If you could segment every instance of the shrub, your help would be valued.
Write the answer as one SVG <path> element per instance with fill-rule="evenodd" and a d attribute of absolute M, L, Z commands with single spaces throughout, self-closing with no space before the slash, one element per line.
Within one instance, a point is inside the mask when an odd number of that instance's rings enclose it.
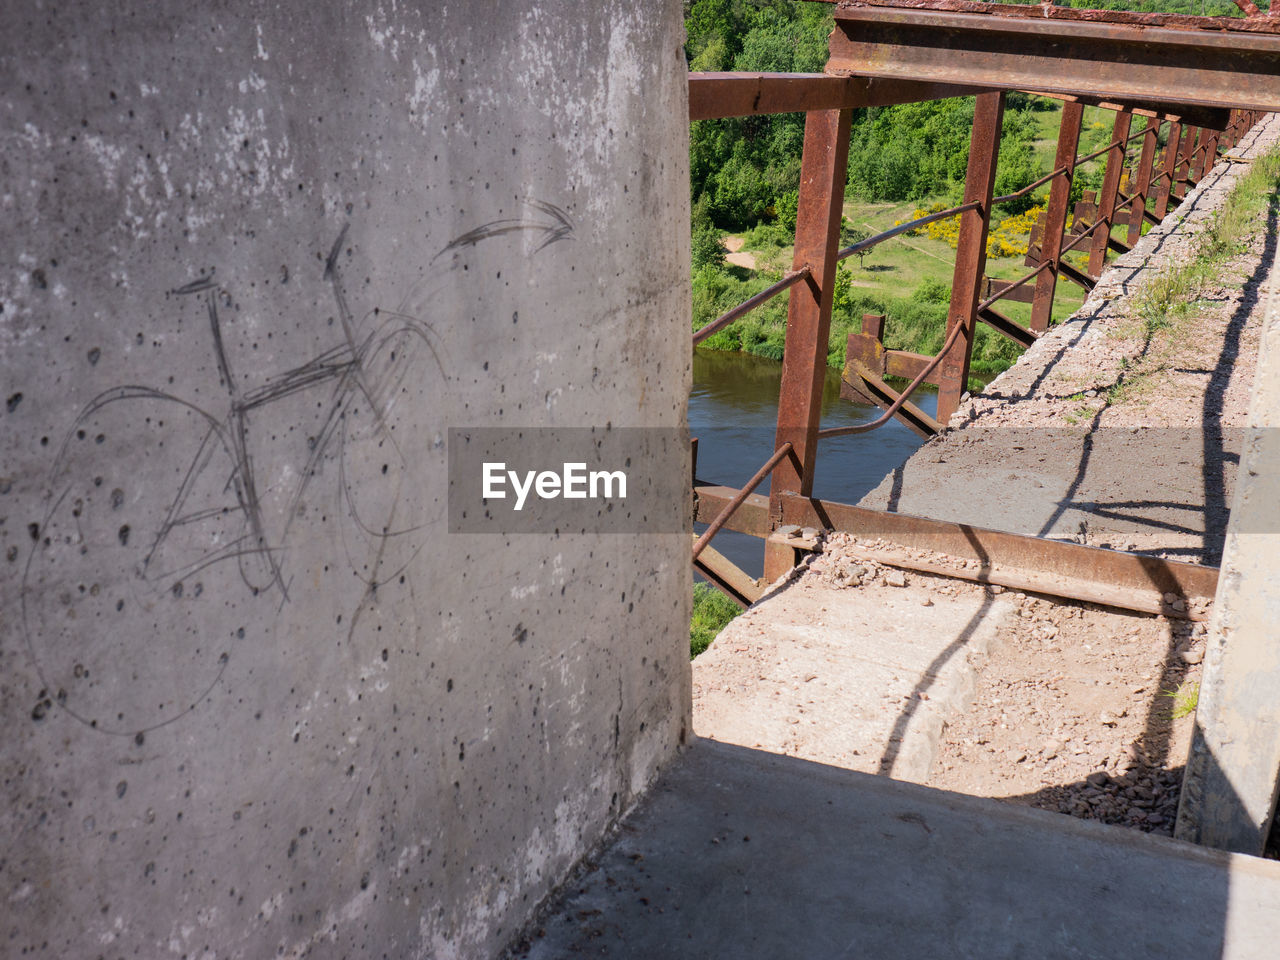
<path fill-rule="evenodd" d="M 717 589 L 706 583 L 696 583 L 693 592 L 693 605 L 690 629 L 690 647 L 691 659 L 704 651 L 724 627 L 742 611 L 736 603 Z"/>
<path fill-rule="evenodd" d="M 722 242 L 722 234 L 711 225 L 695 231 L 692 238 L 692 266 L 695 273 L 707 266 L 720 267 L 725 263 L 726 252 Z"/>

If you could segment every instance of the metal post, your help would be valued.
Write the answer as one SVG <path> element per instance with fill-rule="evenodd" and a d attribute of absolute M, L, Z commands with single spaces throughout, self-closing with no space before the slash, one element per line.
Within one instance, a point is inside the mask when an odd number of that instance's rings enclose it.
<path fill-rule="evenodd" d="M 1194 184 L 1198 184 L 1204 175 L 1204 159 L 1206 154 L 1205 147 L 1207 140 L 1207 131 L 1203 128 L 1199 128 L 1191 156 L 1189 176 Z"/>
<path fill-rule="evenodd" d="M 1146 121 L 1140 160 L 1138 166 L 1136 183 L 1131 184 L 1134 199 L 1129 208 L 1129 227 L 1127 235 L 1127 243 L 1131 248 L 1140 240 L 1150 186 L 1152 170 L 1161 120 L 1157 117 L 1149 117 Z"/>
<path fill-rule="evenodd" d="M 958 406 L 967 384 L 981 284 L 985 269 L 986 249 L 1005 98 L 1003 92 L 980 94 L 976 99 L 974 119 L 966 177 L 964 203 L 977 202 L 981 205 L 962 214 L 947 323 L 948 337 L 958 324 L 964 329 L 939 367 L 939 381 L 937 422 L 945 425 Z"/>
<path fill-rule="evenodd" d="M 1188 178 L 1191 162 L 1192 151 L 1198 128 L 1191 126 L 1186 126 L 1180 141 L 1177 164 L 1175 174 L 1175 197 L 1182 199 L 1188 191 L 1188 184 L 1185 182 Z"/>
<path fill-rule="evenodd" d="M 1045 215 L 1045 227 L 1040 242 L 1040 261 L 1052 261 L 1053 265 L 1040 274 L 1036 282 L 1030 325 L 1032 332 L 1041 333 L 1047 330 L 1051 317 L 1057 282 L 1059 253 L 1062 243 L 1084 108 L 1080 102 L 1064 102 L 1054 165 L 1054 169 L 1066 167 L 1065 171 L 1052 179 L 1048 204 Z"/>
<path fill-rule="evenodd" d="M 1177 155 L 1182 135 L 1182 125 L 1178 122 L 1171 123 L 1162 163 L 1162 173 L 1163 181 L 1162 188 L 1157 194 L 1157 200 L 1155 214 L 1158 219 L 1163 220 L 1168 212 L 1170 200 L 1174 195 L 1174 187 L 1177 174 Z"/>
<path fill-rule="evenodd" d="M 773 472 L 770 493 L 770 528 L 779 524 L 784 494 L 811 495 L 823 389 L 824 384 L 841 214 L 846 180 L 851 110 L 808 111 L 806 118 L 793 262 L 795 270 L 807 265 L 811 270 L 806 282 L 791 287 L 779 401 L 775 450 L 790 442 L 795 456 L 782 459 Z M 763 573 L 768 581 L 778 578 L 794 565 L 794 551 L 789 547 L 766 543 Z"/>
<path fill-rule="evenodd" d="M 1104 224 L 1093 233 L 1089 260 L 1088 271 L 1093 277 L 1099 277 L 1105 268 L 1106 254 L 1125 156 L 1126 141 L 1129 133 L 1132 116 L 1128 111 L 1118 111 L 1113 124 L 1112 147 L 1108 152 L 1103 184 L 1098 201 L 1097 221 Z"/>
<path fill-rule="evenodd" d="M 1221 135 L 1219 131 L 1209 130 L 1207 136 L 1203 158 L 1202 177 L 1210 172 L 1216 164 L 1219 143 Z"/>

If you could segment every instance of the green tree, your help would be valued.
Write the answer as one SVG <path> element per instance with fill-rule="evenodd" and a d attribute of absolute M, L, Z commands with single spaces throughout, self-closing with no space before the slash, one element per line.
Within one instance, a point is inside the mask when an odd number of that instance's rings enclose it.
<path fill-rule="evenodd" d="M 713 226 L 709 225 L 695 231 L 692 236 L 692 265 L 694 272 L 699 272 L 704 266 L 722 267 L 725 262 L 725 250 L 723 246 L 721 232 Z"/>

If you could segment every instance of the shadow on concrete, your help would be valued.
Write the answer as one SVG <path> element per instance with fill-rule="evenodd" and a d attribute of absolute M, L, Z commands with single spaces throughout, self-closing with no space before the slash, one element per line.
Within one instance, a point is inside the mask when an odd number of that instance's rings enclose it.
<path fill-rule="evenodd" d="M 1251 314 L 1263 296 L 1262 284 L 1275 265 L 1278 241 L 1276 204 L 1272 203 L 1268 209 L 1264 248 L 1258 264 L 1244 285 L 1242 300 L 1229 320 L 1223 344 L 1209 380 L 1202 406 L 1205 521 L 1206 525 L 1206 551 L 1204 563 L 1220 564 L 1229 514 L 1229 505 L 1227 501 L 1227 466 L 1233 453 L 1226 448 L 1221 420 L 1223 404 L 1233 368 L 1238 358 L 1243 331 Z"/>
<path fill-rule="evenodd" d="M 942 671 L 951 660 L 965 649 L 977 630 L 989 613 L 993 603 L 992 595 L 986 594 L 980 607 L 970 618 L 951 643 L 946 646 L 930 663 L 908 698 L 906 705 L 896 718 L 888 738 L 885 750 L 878 764 L 878 774 L 891 777 L 907 731 L 913 718 Z"/>
<path fill-rule="evenodd" d="M 1174 841 L 995 801 L 979 799 L 710 741 L 698 741 L 670 767 L 600 855 L 564 886 L 567 892 L 530 926 L 513 955 L 541 960 L 570 956 L 622 958 L 984 958 L 1159 958 L 1165 960 L 1269 956 L 1280 921 L 1280 864 L 1241 859 Z"/>

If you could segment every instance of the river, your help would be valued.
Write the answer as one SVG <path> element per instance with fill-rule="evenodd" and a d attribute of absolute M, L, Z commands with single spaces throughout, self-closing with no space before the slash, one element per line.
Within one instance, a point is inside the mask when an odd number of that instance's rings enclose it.
<path fill-rule="evenodd" d="M 690 435 L 699 439 L 698 479 L 735 487 L 745 483 L 773 453 L 782 363 L 744 354 L 696 349 L 693 360 L 693 384 L 689 407 Z M 818 453 L 814 493 L 819 498 L 854 504 L 921 445 L 922 440 L 895 419 L 871 433 L 822 440 Z M 824 427 L 861 424 L 875 419 L 882 413 L 878 407 L 841 400 L 839 372 L 829 368 L 823 394 L 821 423 Z M 713 546 L 753 576 L 762 576 L 763 540 L 723 529 L 714 539 Z M 936 414 L 936 390 L 926 386 L 916 396 L 916 404 L 932 416 Z M 768 493 L 768 478 L 756 492 Z"/>

